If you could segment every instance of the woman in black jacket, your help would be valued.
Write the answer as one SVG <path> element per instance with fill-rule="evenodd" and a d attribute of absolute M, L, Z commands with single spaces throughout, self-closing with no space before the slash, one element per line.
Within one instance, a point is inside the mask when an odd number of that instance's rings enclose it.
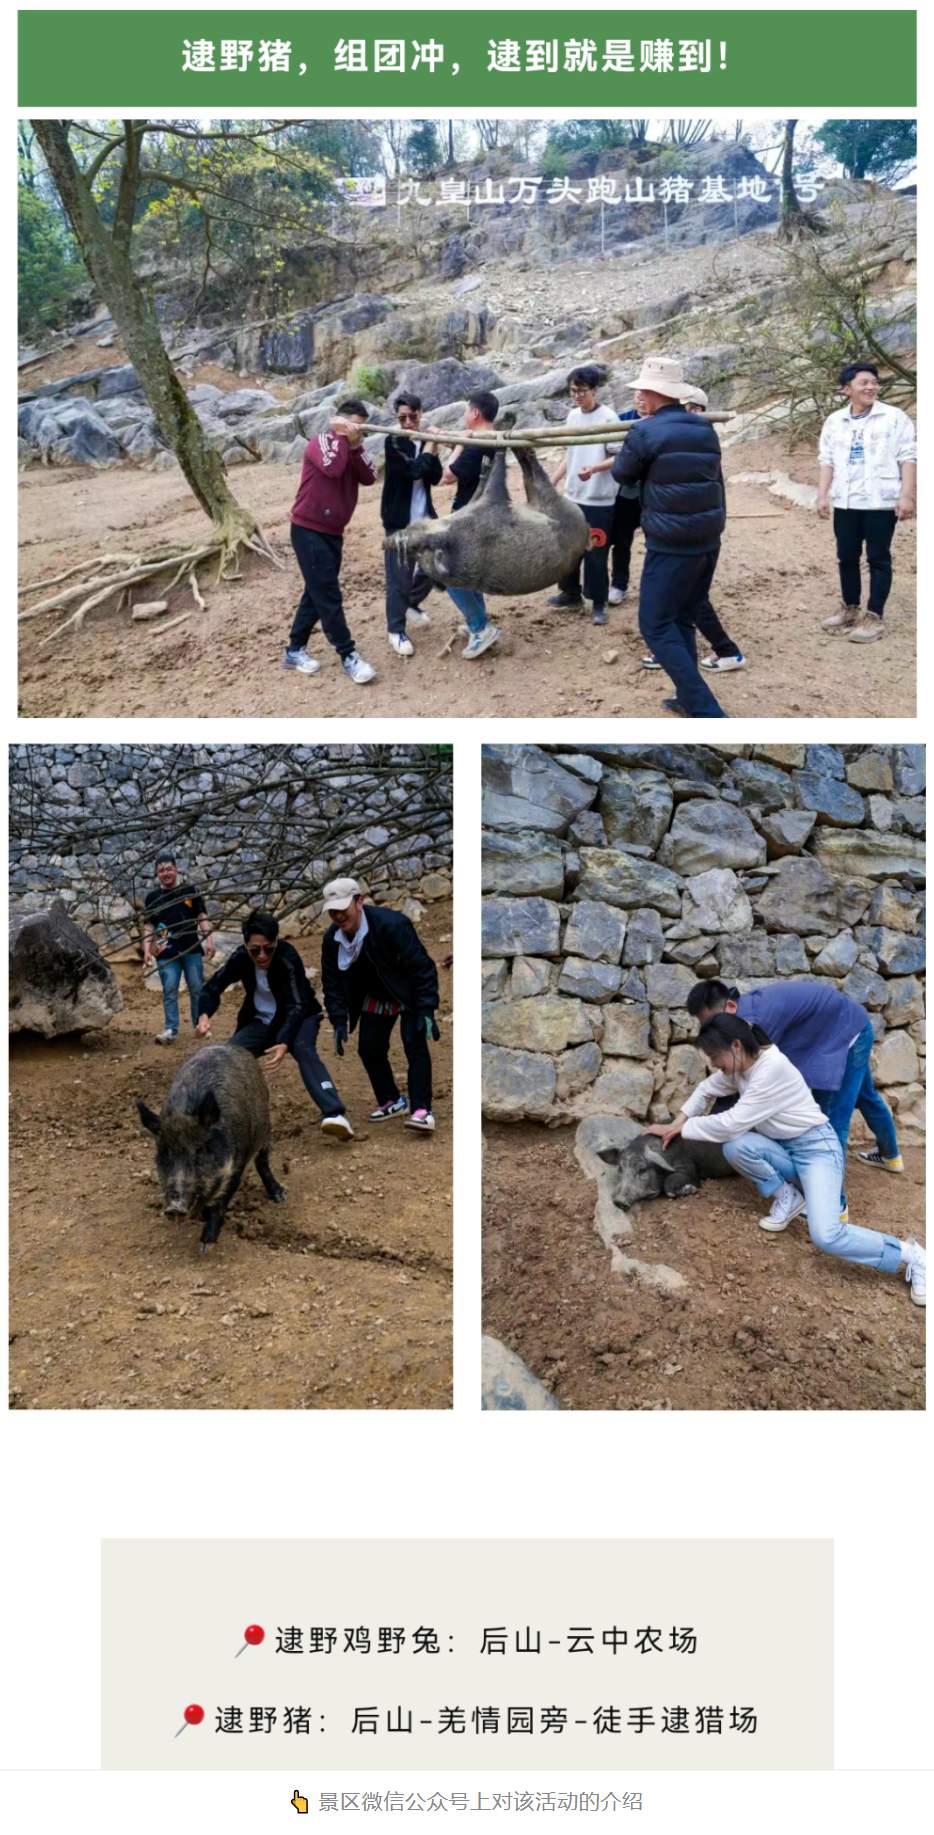
<path fill-rule="evenodd" d="M 368 1119 L 379 1122 L 403 1114 L 406 1126 L 424 1134 L 433 1132 L 431 1059 L 427 1040 L 440 1037 L 435 1015 L 439 997 L 436 968 L 407 916 L 383 906 L 365 905 L 359 882 L 345 877 L 331 882 L 324 890 L 324 904 L 331 922 L 322 942 L 322 988 L 327 1012 L 334 1029 L 335 1049 L 340 1057 L 350 1032 L 359 1024 L 358 1052 L 369 1077 L 378 1105 Z M 389 1044 L 397 1017 L 408 1067 L 408 1100 L 400 1093 L 389 1062 Z"/>
<path fill-rule="evenodd" d="M 231 1043 L 262 1059 L 267 1070 L 274 1071 L 289 1052 L 296 1059 L 306 1089 L 322 1114 L 322 1131 L 332 1138 L 343 1140 L 353 1138 L 353 1129 L 335 1086 L 316 1049 L 323 1010 L 312 990 L 299 951 L 279 937 L 278 920 L 269 912 L 255 910 L 243 922 L 244 945 L 237 948 L 201 990 L 196 1034 L 205 1036 L 227 986 L 242 984 L 244 995 Z"/>
<path fill-rule="evenodd" d="M 436 518 L 430 491 L 442 478 L 442 466 L 434 444 L 417 444 L 414 437 L 420 425 L 422 402 L 416 394 L 400 392 L 394 405 L 401 433 L 388 435 L 385 442 L 385 463 L 380 516 L 387 536 L 422 518 Z M 415 650 L 407 633 L 407 620 L 414 626 L 426 626 L 431 620 L 419 609 L 434 584 L 411 565 L 393 544 L 385 548 L 386 610 L 389 645 L 401 658 L 413 655 Z"/>

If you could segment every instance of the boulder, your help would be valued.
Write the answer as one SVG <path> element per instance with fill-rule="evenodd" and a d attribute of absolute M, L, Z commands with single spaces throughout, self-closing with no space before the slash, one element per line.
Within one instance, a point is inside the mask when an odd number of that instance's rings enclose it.
<path fill-rule="evenodd" d="M 752 977 L 771 977 L 775 971 L 775 945 L 772 939 L 763 932 L 757 931 L 747 936 L 725 936 L 718 942 L 717 951 L 720 977 L 728 981 L 735 981 Z"/>
<path fill-rule="evenodd" d="M 819 861 L 809 856 L 782 858 L 768 886 L 758 899 L 758 914 L 769 931 L 790 931 L 806 937 L 814 933 L 836 934 L 840 926 L 837 880 L 823 868 Z"/>
<path fill-rule="evenodd" d="M 533 1374 L 517 1355 L 496 1339 L 484 1334 L 481 1340 L 481 1410 L 497 1411 L 504 1410 L 535 1411 L 556 1410 L 559 1405 L 555 1397 Z"/>
<path fill-rule="evenodd" d="M 645 971 L 645 980 L 647 996 L 650 1005 L 674 1009 L 685 1008 L 688 994 L 699 977 L 688 968 L 677 964 L 659 963 L 648 965 Z"/>
<path fill-rule="evenodd" d="M 686 880 L 681 922 L 676 928 L 679 934 L 743 933 L 751 929 L 753 918 L 752 905 L 732 869 L 714 868 Z"/>
<path fill-rule="evenodd" d="M 113 971 L 86 933 L 68 916 L 63 900 L 55 900 L 46 911 L 12 913 L 9 929 L 9 1032 L 31 1031 L 48 1038 L 62 1034 L 81 1033 L 106 1027 L 124 1005 Z"/>
<path fill-rule="evenodd" d="M 906 1026 L 925 1018 L 924 987 L 920 980 L 912 976 L 891 978 L 886 984 L 886 1004 L 884 1010 L 886 1025 L 894 1028 Z"/>
<path fill-rule="evenodd" d="M 762 758 L 786 769 L 802 768 L 805 764 L 806 748 L 800 745 L 781 745 L 757 744 L 754 748 L 754 755 L 758 758 Z"/>
<path fill-rule="evenodd" d="M 483 753 L 482 822 L 487 826 L 508 831 L 530 829 L 565 835 L 570 822 L 580 811 L 590 808 L 597 796 L 597 786 L 565 769 L 539 747 L 517 745 L 485 746 Z"/>
<path fill-rule="evenodd" d="M 910 836 L 884 834 L 868 828 L 855 831 L 830 827 L 817 827 L 814 838 L 814 856 L 829 872 L 838 877 L 889 878 L 906 874 L 922 881 L 925 876 L 925 850 L 923 841 Z"/>
<path fill-rule="evenodd" d="M 495 1001 L 481 1008 L 481 1037 L 485 1042 L 511 1049 L 557 1055 L 569 1046 L 591 1041 L 592 1029 L 579 999 L 564 999 L 555 993 L 531 998 Z"/>
<path fill-rule="evenodd" d="M 654 1079 L 650 1065 L 644 1062 L 615 1058 L 609 1062 L 605 1059 L 599 1076 L 586 1092 L 578 1099 L 577 1113 L 592 1115 L 599 1113 L 628 1114 L 642 1118 L 646 1115 L 653 1095 Z"/>
<path fill-rule="evenodd" d="M 561 900 L 564 894 L 565 878 L 564 850 L 554 836 L 526 831 L 515 833 L 487 831 L 483 835 L 482 856 L 482 892 L 487 893 L 542 897 Z"/>
<path fill-rule="evenodd" d="M 710 1074 L 710 1067 L 700 1051 L 691 1043 L 683 1043 L 672 1046 L 666 1061 L 663 1078 L 656 1095 L 666 1105 L 668 1115 L 674 1115 L 685 1099 L 697 1085 Z M 691 1150 L 696 1143 L 686 1143 Z"/>
<path fill-rule="evenodd" d="M 604 1007 L 604 1025 L 601 1043 L 604 1055 L 640 1059 L 648 1057 L 651 1050 L 650 1025 L 650 1009 L 648 1004 L 614 1002 Z"/>
<path fill-rule="evenodd" d="M 481 903 L 482 955 L 501 956 L 525 955 L 542 956 L 558 956 L 560 944 L 560 913 L 558 905 L 540 897 L 518 898 L 485 898 Z"/>
<path fill-rule="evenodd" d="M 753 805 L 765 813 L 791 808 L 795 801 L 794 785 L 787 772 L 757 758 L 750 759 L 736 758 L 731 766 L 730 779 L 739 790 L 741 803 L 746 806 Z"/>
<path fill-rule="evenodd" d="M 482 1046 L 482 1093 L 484 1115 L 493 1120 L 548 1120 L 553 1118 L 556 1089 L 556 1069 L 551 1057 L 522 1050 L 510 1050 L 487 1044 Z"/>
<path fill-rule="evenodd" d="M 618 965 L 621 958 L 626 929 L 626 919 L 619 908 L 603 902 L 583 899 L 573 905 L 564 936 L 563 947 L 566 954 Z"/>
<path fill-rule="evenodd" d="M 922 744 L 915 746 L 902 746 L 895 748 L 892 764 L 896 791 L 903 795 L 912 796 L 923 794 L 926 780 L 926 765 L 925 748 Z"/>
<path fill-rule="evenodd" d="M 890 760 L 885 751 L 878 748 L 873 748 L 862 753 L 846 765 L 846 781 L 861 791 L 875 791 L 886 794 L 894 788 L 894 779 Z"/>
<path fill-rule="evenodd" d="M 700 875 L 714 868 L 749 868 L 763 863 L 766 858 L 766 845 L 743 810 L 727 803 L 693 800 L 679 805 L 659 858 L 667 855 L 666 861 L 681 875 Z"/>
<path fill-rule="evenodd" d="M 595 810 L 586 810 L 579 813 L 571 822 L 568 832 L 568 839 L 577 846 L 606 847 L 606 834 L 602 817 Z"/>
<path fill-rule="evenodd" d="M 845 759 L 839 748 L 828 745 L 809 745 L 806 749 L 805 763 L 807 771 L 825 777 L 830 777 L 844 780 L 846 775 Z"/>
<path fill-rule="evenodd" d="M 765 838 L 769 860 L 801 853 L 815 825 L 817 818 L 815 811 L 796 809 L 783 809 L 757 819 L 757 826 Z"/>
<path fill-rule="evenodd" d="M 653 854 L 667 831 L 671 818 L 673 806 L 672 790 L 665 778 L 656 773 L 639 770 L 627 771 L 606 770 L 600 787 L 598 807 L 603 819 L 608 843 L 612 847 L 629 844 L 647 847 Z"/>
<path fill-rule="evenodd" d="M 880 927 L 871 928 L 860 926 L 857 933 L 859 942 L 872 951 L 876 957 L 882 972 L 888 976 L 910 976 L 919 972 L 925 967 L 925 939 L 923 935 L 913 935 Z"/>
<path fill-rule="evenodd" d="M 620 968 L 601 961 L 590 961 L 570 956 L 565 959 L 558 983 L 559 992 L 600 1004 L 612 999 L 619 991 L 622 980 L 622 972 Z"/>
<path fill-rule="evenodd" d="M 602 1063 L 602 1051 L 595 1042 L 591 1041 L 565 1051 L 559 1057 L 557 1063 L 556 1094 L 559 1101 L 566 1101 L 578 1095 L 592 1083 L 598 1074 Z"/>
<path fill-rule="evenodd" d="M 101 379 L 98 390 L 98 399 L 103 401 L 120 395 L 140 393 L 143 389 L 135 368 L 130 363 L 113 367 L 105 371 Z"/>
<path fill-rule="evenodd" d="M 623 963 L 628 966 L 640 966 L 661 960 L 665 941 L 660 915 L 652 906 L 634 909 L 628 922 L 623 950 Z"/>
<path fill-rule="evenodd" d="M 804 810 L 815 813 L 818 825 L 847 825 L 858 826 L 864 821 L 865 809 L 863 799 L 859 792 L 845 781 L 833 776 L 822 776 L 812 770 L 793 773 L 793 779 L 799 803 Z"/>
<path fill-rule="evenodd" d="M 575 772 L 589 782 L 599 785 L 603 776 L 603 767 L 599 761 L 584 753 L 565 753 L 557 752 L 556 756 L 559 763 L 564 767 Z"/>
<path fill-rule="evenodd" d="M 224 422 L 237 421 L 247 416 L 253 416 L 264 410 L 277 410 L 281 412 L 282 405 L 276 396 L 265 390 L 245 388 L 221 394 L 213 405 L 213 412 Z"/>
<path fill-rule="evenodd" d="M 509 979 L 509 963 L 503 960 L 483 959 L 481 963 L 481 1001 L 485 1003 L 503 998 L 508 993 Z"/>
<path fill-rule="evenodd" d="M 841 984 L 841 991 L 846 995 L 868 1010 L 882 1010 L 888 997 L 887 984 L 881 976 L 860 965 L 850 971 Z"/>
<path fill-rule="evenodd" d="M 500 379 L 497 372 L 487 362 L 465 363 L 451 355 L 430 362 L 412 361 L 404 363 L 400 369 L 398 383 L 387 401 L 389 412 L 394 413 L 396 396 L 401 391 L 413 391 L 420 396 L 425 413 L 455 400 L 465 399 L 476 390 L 498 390 Z"/>
<path fill-rule="evenodd" d="M 548 991 L 551 986 L 555 965 L 547 960 L 523 956 L 514 958 L 509 983 L 509 994 L 511 999 L 516 1000 L 535 997 Z"/>
<path fill-rule="evenodd" d="M 918 1078 L 919 1069 L 917 1053 L 914 1043 L 907 1031 L 892 1031 L 887 1033 L 881 1042 L 874 1049 L 872 1056 L 872 1072 L 874 1080 L 881 1087 L 915 1082 Z"/>
<path fill-rule="evenodd" d="M 581 871 L 576 897 L 590 898 L 626 908 L 651 906 L 669 916 L 680 916 L 681 902 L 680 883 L 676 875 L 665 867 L 621 850 L 581 848 Z"/>
<path fill-rule="evenodd" d="M 838 977 L 845 975 L 856 965 L 860 947 L 850 932 L 842 931 L 828 942 L 816 957 L 813 964 L 813 973 Z"/>
<path fill-rule="evenodd" d="M 771 940 L 774 953 L 774 965 L 775 973 L 782 976 L 802 975 L 809 972 L 809 962 L 806 947 L 799 935 L 774 935 Z"/>

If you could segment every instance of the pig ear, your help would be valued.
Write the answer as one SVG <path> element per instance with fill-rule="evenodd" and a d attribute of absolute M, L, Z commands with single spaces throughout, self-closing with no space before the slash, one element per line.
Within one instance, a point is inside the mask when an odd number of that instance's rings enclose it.
<path fill-rule="evenodd" d="M 220 1118 L 220 1111 L 216 1096 L 212 1090 L 208 1090 L 198 1106 L 197 1117 L 200 1123 L 205 1127 L 213 1126 Z"/>
<path fill-rule="evenodd" d="M 139 1117 L 144 1128 L 157 1137 L 160 1132 L 160 1118 L 141 1101 L 137 1101 L 137 1106 Z"/>
<path fill-rule="evenodd" d="M 600 1160 L 609 1165 L 619 1165 L 621 1150 L 618 1148 L 609 1148 L 604 1150 L 600 1150 L 597 1155 Z"/>

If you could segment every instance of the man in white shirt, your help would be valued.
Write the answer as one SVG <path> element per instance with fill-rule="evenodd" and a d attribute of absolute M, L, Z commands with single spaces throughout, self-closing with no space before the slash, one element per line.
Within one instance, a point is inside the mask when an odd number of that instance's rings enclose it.
<path fill-rule="evenodd" d="M 832 509 L 841 587 L 842 609 L 822 622 L 825 629 L 845 634 L 851 642 L 872 642 L 884 636 L 883 613 L 892 582 L 891 543 L 897 523 L 915 515 L 916 449 L 914 424 L 903 411 L 879 400 L 879 372 L 873 363 L 861 361 L 845 365 L 837 379 L 848 403 L 823 422 L 819 451 L 818 515 L 829 518 Z M 866 613 L 862 615 L 861 555 L 865 544 L 870 588 Z"/>
<path fill-rule="evenodd" d="M 606 625 L 609 594 L 608 545 L 618 487 L 610 472 L 596 469 L 605 459 L 611 459 L 621 441 L 604 444 L 597 442 L 567 448 L 552 479 L 557 486 L 564 482 L 564 493 L 582 509 L 591 531 L 591 545 L 583 559 L 583 594 L 592 601 L 592 620 L 595 625 Z M 567 418 L 567 426 L 589 429 L 605 426 L 619 431 L 619 417 L 612 407 L 598 401 L 598 392 L 606 373 L 596 365 L 583 365 L 570 372 L 568 382 L 573 404 Z M 560 580 L 558 593 L 547 602 L 553 608 L 573 610 L 583 608 L 579 564 L 573 573 Z"/>

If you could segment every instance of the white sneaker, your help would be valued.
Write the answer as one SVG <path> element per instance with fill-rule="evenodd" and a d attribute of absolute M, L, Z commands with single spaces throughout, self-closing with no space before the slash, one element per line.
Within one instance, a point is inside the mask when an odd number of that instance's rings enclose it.
<path fill-rule="evenodd" d="M 906 1262 L 905 1278 L 910 1288 L 910 1299 L 917 1305 L 922 1307 L 926 1306 L 926 1251 L 915 1239 L 904 1243 Z"/>
<path fill-rule="evenodd" d="M 346 1114 L 342 1113 L 331 1116 L 327 1116 L 322 1120 L 321 1127 L 322 1132 L 340 1139 L 346 1140 L 354 1138 L 354 1130 Z"/>
<path fill-rule="evenodd" d="M 713 653 L 702 660 L 701 667 L 707 670 L 723 673 L 731 672 L 743 669 L 746 665 L 746 659 L 743 653 L 737 651 L 735 654 L 722 658 Z"/>
<path fill-rule="evenodd" d="M 376 675 L 375 669 L 354 650 L 350 655 L 342 659 L 342 668 L 352 681 L 359 685 L 366 684 L 372 681 Z"/>
<path fill-rule="evenodd" d="M 489 623 L 480 630 L 471 633 L 467 644 L 461 652 L 462 656 L 472 660 L 485 653 L 499 641 L 501 631 L 494 625 Z"/>
<path fill-rule="evenodd" d="M 779 1232 L 784 1230 L 793 1218 L 806 1209 L 806 1201 L 804 1195 L 794 1186 L 786 1182 L 779 1189 L 775 1195 L 768 1217 L 758 1219 L 761 1228 L 771 1232 Z"/>
<path fill-rule="evenodd" d="M 414 646 L 405 634 L 389 633 L 388 637 L 389 645 L 396 655 L 403 657 L 411 657 L 414 653 Z"/>
<path fill-rule="evenodd" d="M 621 589 L 615 586 L 611 586 L 608 595 L 608 604 L 615 605 L 622 603 L 627 596 L 628 589 Z"/>
<path fill-rule="evenodd" d="M 408 607 L 406 611 L 406 623 L 414 628 L 428 628 L 431 623 L 430 615 L 417 608 Z"/>
<path fill-rule="evenodd" d="M 288 648 L 284 655 L 282 667 L 308 674 L 313 674 L 319 672 L 320 664 L 308 654 L 306 648 L 302 647 L 295 649 Z"/>
<path fill-rule="evenodd" d="M 155 1036 L 155 1043 L 162 1045 L 169 1045 L 176 1041 L 177 1033 L 165 1027 L 159 1034 Z"/>

